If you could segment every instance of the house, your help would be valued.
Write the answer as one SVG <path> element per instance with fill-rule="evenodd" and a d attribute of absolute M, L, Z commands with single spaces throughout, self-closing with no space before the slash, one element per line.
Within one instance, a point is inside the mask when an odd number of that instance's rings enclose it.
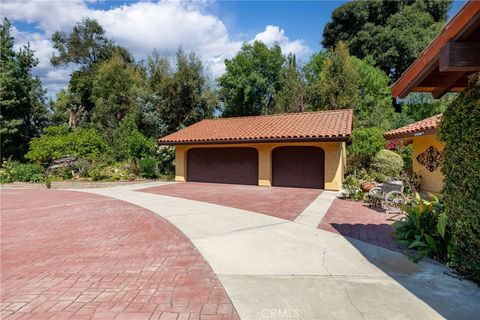
<path fill-rule="evenodd" d="M 440 171 L 443 157 L 442 154 L 444 147 L 444 143 L 437 138 L 437 125 L 441 119 L 441 114 L 434 116 L 388 132 L 384 133 L 385 140 L 403 140 L 405 145 L 411 141 L 413 145 L 413 155 L 412 168 L 414 173 L 421 177 L 420 182 L 421 186 L 421 190 L 433 193 L 440 193 L 443 188 L 443 175 Z"/>
<path fill-rule="evenodd" d="M 391 91 L 393 98 L 403 98 L 412 92 L 422 92 L 431 93 L 436 100 L 448 92 L 461 92 L 467 88 L 469 76 L 480 71 L 480 1 L 469 1 L 461 9 L 444 27 L 439 34 L 393 85 Z M 413 143 L 413 171 L 423 177 L 421 185 L 423 190 L 437 193 L 441 191 L 443 186 L 443 177 L 440 168 L 442 160 L 442 151 L 445 144 L 437 139 L 437 126 L 441 118 L 441 114 L 392 131 L 387 132 L 383 135 L 387 140 L 398 139 L 411 139 Z"/>
<path fill-rule="evenodd" d="M 346 143 L 349 139 L 351 133 L 353 110 L 328 111 L 211 119 L 204 120 L 160 139 L 158 143 L 162 145 L 175 145 L 176 181 L 187 181 L 240 184 L 270 186 L 317 188 L 329 190 L 341 190 L 346 162 Z"/>
<path fill-rule="evenodd" d="M 468 77 L 472 74 L 480 71 L 480 1 L 468 1 L 461 9 L 443 28 L 439 34 L 423 51 L 420 55 L 393 85 L 391 91 L 393 98 L 404 98 L 411 92 L 430 92 L 435 99 L 442 97 L 446 92 L 461 92 L 468 86 Z"/>

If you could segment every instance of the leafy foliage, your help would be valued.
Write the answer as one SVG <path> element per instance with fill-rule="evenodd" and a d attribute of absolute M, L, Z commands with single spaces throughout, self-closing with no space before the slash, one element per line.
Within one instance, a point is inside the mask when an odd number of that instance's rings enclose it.
<path fill-rule="evenodd" d="M 225 60 L 226 71 L 218 80 L 220 101 L 224 104 L 224 107 L 222 115 L 226 117 L 267 114 L 271 114 L 274 104 L 274 93 L 280 89 L 279 81 L 282 68 L 285 62 L 285 58 L 282 54 L 278 44 L 269 49 L 263 42 L 255 41 L 252 45 L 248 44 L 244 44 L 241 50 L 233 59 Z"/>
<path fill-rule="evenodd" d="M 148 157 L 139 160 L 139 164 L 142 177 L 149 178 L 156 178 L 158 177 L 158 173 L 157 160 L 153 157 Z"/>
<path fill-rule="evenodd" d="M 344 178 L 343 184 L 344 192 L 345 192 L 343 196 L 348 199 L 355 200 L 363 200 L 365 196 L 365 195 L 359 187 L 361 182 L 358 178 L 358 177 L 352 174 L 351 174 Z"/>
<path fill-rule="evenodd" d="M 456 97 L 452 104 L 448 106 L 444 113 L 439 127 L 440 137 L 446 144 L 443 154 L 444 160 L 442 170 L 444 177 L 445 210 L 452 228 L 452 258 L 451 262 L 454 267 L 477 281 L 480 281 L 480 226 L 480 208 L 478 204 L 480 197 L 480 160 L 479 156 L 480 144 L 480 73 L 472 77 L 468 89 Z"/>
<path fill-rule="evenodd" d="M 359 100 L 357 104 L 353 106 L 355 117 L 355 126 L 360 127 L 377 127 L 385 130 L 390 129 L 390 122 L 394 114 L 394 109 L 392 106 L 392 101 L 389 84 L 389 77 L 382 71 L 374 66 L 374 62 L 369 56 L 362 60 L 352 56 L 352 61 L 355 67 L 359 76 L 358 93 L 359 91 Z"/>
<path fill-rule="evenodd" d="M 157 150 L 157 156 L 160 173 L 169 176 L 171 176 L 175 174 L 175 148 L 172 146 L 159 146 Z"/>
<path fill-rule="evenodd" d="M 394 152 L 389 150 L 383 149 L 378 152 L 372 159 L 371 168 L 379 174 L 389 178 L 397 178 L 399 177 L 404 165 L 402 157 L 398 154 Z"/>
<path fill-rule="evenodd" d="M 66 126 L 52 126 L 46 128 L 44 133 L 41 137 L 33 138 L 30 142 L 30 149 L 25 157 L 29 160 L 43 164 L 49 164 L 52 160 L 60 158 L 67 155 L 75 155 L 80 158 L 93 159 L 97 159 L 109 152 L 109 147 L 103 138 L 97 133 L 95 129 L 86 129 L 82 128 L 74 129 L 70 129 Z"/>
<path fill-rule="evenodd" d="M 378 152 L 384 148 L 385 142 L 381 130 L 377 128 L 356 128 L 352 130 L 351 139 L 351 145 L 347 147 L 347 152 L 348 162 L 353 165 L 351 166 L 356 170 L 363 168 L 368 168 L 372 159 Z"/>
<path fill-rule="evenodd" d="M 24 164 L 17 161 L 4 161 L 0 170 L 0 183 L 10 183 L 16 181 L 29 182 L 38 183 L 43 181 L 45 177 L 44 172 L 45 171 L 43 167 L 39 165 L 35 164 Z"/>
<path fill-rule="evenodd" d="M 280 88 L 275 97 L 275 101 L 273 109 L 273 113 L 302 112 L 307 110 L 307 92 L 305 83 L 303 77 L 302 70 L 297 66 L 296 57 L 291 54 L 287 58 L 287 65 L 282 68 L 279 83 Z"/>
<path fill-rule="evenodd" d="M 450 229 L 447 223 L 447 216 L 443 210 L 443 206 L 439 201 L 437 197 L 431 194 L 428 196 L 433 200 L 429 201 L 420 198 L 417 192 L 415 200 L 404 207 L 405 215 L 404 219 L 393 223 L 395 230 L 394 235 L 399 242 L 407 245 L 409 249 L 417 250 L 418 254 L 412 257 L 417 261 L 426 256 L 437 258 L 442 261 L 446 261 L 451 251 L 450 242 Z"/>
<path fill-rule="evenodd" d="M 309 96 L 311 105 L 313 110 L 322 110 L 343 109 L 354 108 L 357 104 L 359 100 L 359 93 L 358 89 L 360 81 L 360 78 L 356 68 L 352 61 L 347 48 L 342 41 L 334 49 L 329 51 L 329 55 L 322 68 L 318 81 L 311 87 Z"/>
<path fill-rule="evenodd" d="M 158 136 L 168 134 L 206 118 L 211 118 L 218 106 L 218 100 L 210 88 L 205 75 L 202 63 L 198 57 L 193 53 L 187 55 L 183 50 L 179 49 L 176 55 L 176 67 L 172 68 L 168 59 L 155 53 L 149 59 L 146 66 L 148 90 L 136 100 L 142 113 L 141 124 L 140 126 L 145 133 L 152 133 Z"/>
<path fill-rule="evenodd" d="M 28 149 L 28 142 L 31 138 L 39 135 L 46 124 L 47 116 L 47 111 L 45 103 L 45 92 L 42 87 L 40 81 L 32 75 L 32 68 L 38 64 L 38 60 L 28 45 L 23 47 L 18 51 L 14 51 L 14 39 L 11 35 L 11 25 L 9 20 L 4 18 L 0 28 L 0 35 L 1 39 L 0 48 L 0 101 L 1 111 L 0 120 L 1 158 L 7 158 L 21 159 Z"/>
<path fill-rule="evenodd" d="M 352 54 L 360 58 L 371 55 L 379 67 L 395 81 L 437 34 L 445 22 L 452 1 L 425 1 L 421 0 L 413 1 L 383 1 L 367 0 L 349 2 L 335 9 L 332 15 L 332 21 L 326 24 L 323 34 L 323 46 L 327 48 L 333 47 L 340 41 L 345 41 Z"/>

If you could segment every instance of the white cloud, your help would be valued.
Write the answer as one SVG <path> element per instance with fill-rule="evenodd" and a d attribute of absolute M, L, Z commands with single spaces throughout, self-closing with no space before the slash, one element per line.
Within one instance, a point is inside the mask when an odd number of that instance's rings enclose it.
<path fill-rule="evenodd" d="M 261 41 L 267 45 L 270 46 L 277 44 L 281 47 L 283 53 L 287 54 L 291 53 L 296 55 L 299 57 L 305 57 L 311 53 L 311 49 L 306 45 L 303 40 L 299 40 L 299 39 L 291 41 L 285 34 L 285 30 L 280 28 L 279 26 L 267 25 L 264 31 L 256 35 L 254 39 L 255 40 Z"/>
<path fill-rule="evenodd" d="M 70 69 L 55 69 L 50 65 L 49 60 L 53 52 L 50 36 L 57 30 L 69 32 L 75 23 L 86 17 L 96 18 L 105 29 L 108 37 L 130 50 L 137 59 L 143 59 L 155 49 L 164 54 L 173 55 L 180 45 L 187 51 L 194 51 L 201 57 L 212 76 L 217 77 L 224 72 L 224 59 L 231 58 L 241 48 L 242 42 L 233 40 L 222 20 L 207 12 L 211 0 L 203 0 L 184 3 L 176 1 L 146 2 L 139 2 L 105 10 L 89 8 L 85 2 L 78 0 L 70 1 L 2 1 L 0 8 L 1 14 L 13 20 L 36 24 L 39 32 L 29 33 L 15 31 L 14 35 L 18 44 L 30 43 L 40 61 L 36 71 L 50 92 L 55 92 L 66 85 Z M 268 45 L 279 44 L 284 52 L 304 56 L 310 52 L 309 48 L 300 40 L 289 41 L 284 30 L 277 26 L 267 26 L 264 31 L 256 35 L 253 39 L 263 41 Z"/>

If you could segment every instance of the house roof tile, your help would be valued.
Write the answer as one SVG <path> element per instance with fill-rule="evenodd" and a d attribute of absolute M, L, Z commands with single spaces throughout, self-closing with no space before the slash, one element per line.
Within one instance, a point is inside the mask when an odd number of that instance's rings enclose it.
<path fill-rule="evenodd" d="M 292 141 L 348 140 L 351 133 L 353 111 L 349 109 L 345 110 L 339 110 L 315 112 L 292 113 L 273 115 L 226 118 L 207 119 L 159 139 L 159 144 L 172 144 L 221 143 L 248 142 Z"/>
<path fill-rule="evenodd" d="M 396 139 L 409 138 L 417 136 L 436 133 L 436 129 L 438 124 L 441 119 L 442 114 L 439 114 L 400 128 L 389 131 L 384 133 L 384 137 L 389 140 Z"/>

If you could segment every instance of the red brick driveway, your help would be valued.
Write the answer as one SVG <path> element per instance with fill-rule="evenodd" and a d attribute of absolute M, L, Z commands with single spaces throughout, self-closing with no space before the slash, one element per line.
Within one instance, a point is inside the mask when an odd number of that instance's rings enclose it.
<path fill-rule="evenodd" d="M 146 210 L 124 202 L 99 196 L 77 192 L 45 190 L 1 190 L 1 319 L 178 319 L 238 319 L 236 312 L 219 281 L 208 264 L 185 236 L 168 222 Z"/>
<path fill-rule="evenodd" d="M 336 199 L 330 207 L 318 227 L 318 228 L 329 231 L 360 240 L 389 249 L 397 251 L 401 251 L 400 246 L 396 243 L 391 234 L 395 230 L 391 225 L 394 221 L 399 219 L 399 216 L 395 214 L 389 214 L 371 209 L 363 202 L 358 202 Z"/>
<path fill-rule="evenodd" d="M 241 209 L 264 214 L 292 221 L 322 193 L 322 190 L 314 189 L 289 188 L 277 187 L 266 187 L 242 185 L 205 183 L 187 182 L 166 185 L 142 189 L 138 191 L 206 202 Z"/>

